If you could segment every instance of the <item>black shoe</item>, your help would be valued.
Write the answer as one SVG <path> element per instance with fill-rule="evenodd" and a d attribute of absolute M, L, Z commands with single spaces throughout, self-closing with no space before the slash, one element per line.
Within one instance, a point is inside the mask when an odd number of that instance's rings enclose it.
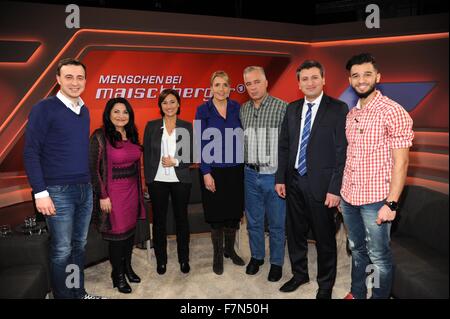
<path fill-rule="evenodd" d="M 133 273 L 135 274 L 129 273 L 125 273 L 125 274 L 127 278 L 130 283 L 140 283 L 141 281 L 140 277 L 137 274 Z"/>
<path fill-rule="evenodd" d="M 224 228 L 225 243 L 224 256 L 226 258 L 231 258 L 232 261 L 235 265 L 244 266 L 245 264 L 244 260 L 238 255 L 237 254 L 234 248 L 235 244 L 236 233 L 237 229 L 233 228 Z"/>
<path fill-rule="evenodd" d="M 319 288 L 316 295 L 316 299 L 332 299 L 332 289 L 323 289 Z"/>
<path fill-rule="evenodd" d="M 135 273 L 132 271 L 130 272 L 126 272 L 125 274 L 129 282 L 134 283 L 140 283 L 141 281 L 140 277 Z"/>
<path fill-rule="evenodd" d="M 259 271 L 259 267 L 264 264 L 264 260 L 259 260 L 252 257 L 249 263 L 246 268 L 246 274 L 253 275 L 254 275 Z"/>
<path fill-rule="evenodd" d="M 295 291 L 298 287 L 309 282 L 309 278 L 305 279 L 298 279 L 294 277 L 287 282 L 279 289 L 282 292 L 291 292 Z"/>
<path fill-rule="evenodd" d="M 131 264 L 125 263 L 125 274 L 129 282 L 134 283 L 140 283 L 141 281 L 140 277 L 135 273 L 131 266 Z"/>
<path fill-rule="evenodd" d="M 189 273 L 190 269 L 190 266 L 188 262 L 184 262 L 180 263 L 180 269 L 182 273 Z"/>
<path fill-rule="evenodd" d="M 222 275 L 224 270 L 223 266 L 223 262 L 222 264 L 218 263 L 213 263 L 213 272 L 218 275 Z"/>
<path fill-rule="evenodd" d="M 114 271 L 111 275 L 111 276 L 113 283 L 113 288 L 115 288 L 117 287 L 119 292 L 124 293 L 131 293 L 132 290 L 125 278 L 125 277 L 124 273 L 121 273 L 115 274 Z"/>
<path fill-rule="evenodd" d="M 245 263 L 241 257 L 237 255 L 235 251 L 233 250 L 231 254 L 224 252 L 224 257 L 227 258 L 231 258 L 232 262 L 236 265 L 243 266 L 245 265 Z"/>
<path fill-rule="evenodd" d="M 166 264 L 157 264 L 157 273 L 161 275 L 165 274 L 166 270 Z"/>
<path fill-rule="evenodd" d="M 268 281 L 275 282 L 279 281 L 281 279 L 282 275 L 282 266 L 272 264 L 268 275 Z"/>

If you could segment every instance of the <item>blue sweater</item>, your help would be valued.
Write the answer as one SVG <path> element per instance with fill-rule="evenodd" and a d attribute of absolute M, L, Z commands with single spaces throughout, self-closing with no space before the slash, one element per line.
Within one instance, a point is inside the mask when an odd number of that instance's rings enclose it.
<path fill-rule="evenodd" d="M 79 116 L 71 110 L 55 96 L 40 101 L 33 107 L 30 113 L 26 129 L 24 153 L 24 162 L 29 181 L 34 193 L 45 191 L 47 186 L 86 183 L 90 182 L 89 159 L 89 131 L 90 121 L 89 112 L 86 106 L 82 107 Z"/>

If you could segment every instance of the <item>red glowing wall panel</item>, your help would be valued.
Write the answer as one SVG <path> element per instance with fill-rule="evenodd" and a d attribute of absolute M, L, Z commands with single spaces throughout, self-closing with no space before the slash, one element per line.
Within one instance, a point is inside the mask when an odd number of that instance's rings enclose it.
<path fill-rule="evenodd" d="M 86 89 L 82 96 L 85 102 L 89 107 L 91 115 L 91 130 L 100 126 L 104 107 L 109 98 L 119 96 L 127 98 L 130 102 L 135 112 L 136 123 L 140 132 L 143 133 L 147 121 L 161 117 L 157 103 L 160 91 L 165 88 L 173 88 L 179 91 L 181 98 L 181 113 L 179 117 L 190 121 L 194 119 L 196 108 L 211 97 L 210 82 L 211 75 L 214 71 L 223 70 L 227 72 L 231 80 L 231 89 L 230 98 L 242 103 L 248 100 L 248 96 L 245 90 L 242 73 L 245 67 L 252 65 L 260 65 L 266 69 L 268 79 L 271 83 L 275 83 L 281 72 L 289 62 L 289 58 L 251 55 L 160 52 L 128 51 L 108 51 L 98 50 L 90 52 L 82 58 L 88 69 L 88 77 Z"/>

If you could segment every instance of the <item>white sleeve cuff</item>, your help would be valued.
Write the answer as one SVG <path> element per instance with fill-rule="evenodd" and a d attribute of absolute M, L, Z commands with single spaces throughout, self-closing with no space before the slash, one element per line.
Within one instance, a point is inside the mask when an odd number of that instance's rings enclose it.
<path fill-rule="evenodd" d="M 34 194 L 35 199 L 37 199 L 41 198 L 48 197 L 50 196 L 47 190 L 43 190 L 45 191 L 42 191 L 38 193 Z"/>
<path fill-rule="evenodd" d="M 177 159 L 175 159 L 176 163 L 175 162 L 175 167 L 178 167 L 179 165 L 179 160 Z"/>

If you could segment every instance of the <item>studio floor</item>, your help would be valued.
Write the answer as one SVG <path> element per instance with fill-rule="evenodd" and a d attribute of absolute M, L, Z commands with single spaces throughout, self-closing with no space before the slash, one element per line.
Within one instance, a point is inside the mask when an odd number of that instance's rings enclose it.
<path fill-rule="evenodd" d="M 150 261 L 146 250 L 134 248 L 132 262 L 134 270 L 143 280 L 138 284 L 131 284 L 132 293 L 128 294 L 119 293 L 112 285 L 111 278 L 111 267 L 109 260 L 88 268 L 85 272 L 85 282 L 86 290 L 90 293 L 116 299 L 246 299 L 314 299 L 318 288 L 316 280 L 317 267 L 316 260 L 316 251 L 314 243 L 309 244 L 308 259 L 310 282 L 300 287 L 296 291 L 289 293 L 283 293 L 278 290 L 284 283 L 292 277 L 288 254 L 286 246 L 285 260 L 282 280 L 274 283 L 267 280 L 270 264 L 268 260 L 268 237 L 266 233 L 266 257 L 265 262 L 256 275 L 250 276 L 245 273 L 245 266 L 235 266 L 230 259 L 224 259 L 224 275 L 216 275 L 212 270 L 212 260 L 213 250 L 209 233 L 191 235 L 190 248 L 190 273 L 184 274 L 180 272 L 176 254 L 176 237 L 170 236 L 168 240 L 168 257 L 167 272 L 163 275 L 159 275 L 156 271 L 156 262 L 152 249 Z M 350 289 L 350 272 L 351 258 L 346 254 L 344 232 L 341 228 L 337 235 L 338 255 L 337 277 L 333 292 L 333 298 L 342 299 Z M 247 232 L 244 225 L 241 230 L 239 254 L 248 264 L 250 257 Z"/>

